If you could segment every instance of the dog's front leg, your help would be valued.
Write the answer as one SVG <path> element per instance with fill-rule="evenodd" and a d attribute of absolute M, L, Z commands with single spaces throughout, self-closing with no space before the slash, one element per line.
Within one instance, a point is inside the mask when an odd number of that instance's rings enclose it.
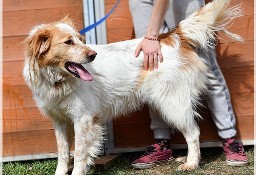
<path fill-rule="evenodd" d="M 85 115 L 80 118 L 75 120 L 74 122 L 75 138 L 75 143 L 74 164 L 74 168 L 72 174 L 73 175 L 82 175 L 86 174 L 90 165 L 93 164 L 93 158 L 97 156 L 97 154 L 100 150 L 100 148 L 103 138 L 102 127 L 99 121 L 99 118 L 95 116 L 91 116 Z"/>
<path fill-rule="evenodd" d="M 72 128 L 70 123 L 65 122 L 61 121 L 54 121 L 54 126 L 57 143 L 58 149 L 58 163 L 55 175 L 64 175 L 68 173 L 68 168 L 70 153 L 70 145 L 73 137 L 73 128 Z"/>

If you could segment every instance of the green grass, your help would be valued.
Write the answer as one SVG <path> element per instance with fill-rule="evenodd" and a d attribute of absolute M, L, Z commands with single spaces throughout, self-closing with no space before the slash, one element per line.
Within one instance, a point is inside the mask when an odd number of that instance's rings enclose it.
<path fill-rule="evenodd" d="M 227 166 L 225 162 L 225 157 L 223 153 L 221 148 L 205 148 L 201 149 L 201 156 L 200 167 L 195 170 L 186 172 L 176 171 L 176 169 L 179 164 L 173 160 L 167 162 L 150 169 L 142 170 L 137 170 L 132 168 L 130 164 L 134 160 L 142 154 L 140 153 L 129 153 L 123 154 L 115 160 L 115 164 L 106 170 L 102 171 L 98 171 L 96 166 L 96 169 L 89 172 L 89 175 L 185 175 L 189 174 L 196 175 L 254 175 L 254 148 L 251 146 L 246 146 L 245 149 L 250 162 L 249 166 L 241 167 L 237 167 Z M 25 162 L 3 163 L 3 174 L 6 175 L 53 175 L 57 164 L 57 159 L 51 159 L 47 160 Z M 186 155 L 186 150 L 174 150 L 174 157 Z"/>
<path fill-rule="evenodd" d="M 54 175 L 55 169 L 57 165 L 57 160 L 55 159 L 51 159 L 47 160 L 34 161 L 24 162 L 20 162 L 4 163 L 3 166 L 3 175 Z"/>

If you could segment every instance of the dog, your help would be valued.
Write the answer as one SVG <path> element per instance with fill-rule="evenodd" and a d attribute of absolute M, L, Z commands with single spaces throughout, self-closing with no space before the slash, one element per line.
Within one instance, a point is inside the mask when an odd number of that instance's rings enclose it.
<path fill-rule="evenodd" d="M 222 31 L 228 36 L 236 40 L 241 40 L 239 36 L 230 32 L 226 29 L 233 19 L 241 15 L 241 6 L 229 7 L 230 0 L 215 0 L 195 12 L 182 22 L 173 30 L 168 33 L 159 36 L 163 57 L 163 61 L 155 71 L 148 71 L 143 69 L 143 53 L 138 58 L 134 58 L 134 51 L 143 38 L 136 39 L 103 45 L 85 45 L 83 37 L 77 32 L 70 18 L 65 18 L 57 22 L 35 26 L 30 32 L 25 42 L 25 64 L 23 72 L 24 79 L 32 91 L 33 97 L 42 113 L 53 121 L 58 148 L 58 163 L 55 175 L 67 174 L 70 152 L 70 146 L 75 142 L 73 175 L 85 174 L 88 170 L 88 166 L 93 164 L 93 160 L 97 157 L 103 142 L 103 123 L 116 117 L 140 109 L 142 105 L 146 103 L 160 111 L 163 118 L 166 122 L 179 130 L 184 136 L 188 145 L 188 155 L 185 163 L 179 165 L 178 170 L 189 170 L 198 167 L 200 156 L 199 137 L 200 131 L 195 119 L 197 115 L 195 108 L 199 102 L 200 96 L 207 88 L 207 75 L 208 69 L 203 59 L 197 53 L 197 49 L 208 49 L 215 39 L 215 31 Z"/>

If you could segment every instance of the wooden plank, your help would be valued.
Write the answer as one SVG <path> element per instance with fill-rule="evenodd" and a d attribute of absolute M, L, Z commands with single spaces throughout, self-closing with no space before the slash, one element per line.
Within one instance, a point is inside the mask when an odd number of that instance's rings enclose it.
<path fill-rule="evenodd" d="M 254 77 L 252 76 L 248 77 L 244 76 L 246 77 L 240 76 L 234 76 L 232 77 L 236 79 L 233 79 L 232 81 L 231 76 L 225 74 L 224 77 L 229 77 L 225 79 L 230 92 L 233 93 L 253 93 L 254 85 Z"/>
<path fill-rule="evenodd" d="M 3 136 L 3 157 L 8 156 L 27 155 L 43 153 L 55 153 L 57 150 L 56 140 L 55 138 L 54 131 L 52 130 L 45 130 L 41 131 L 37 131 L 21 132 L 15 133 L 17 132 L 9 133 L 4 133 Z"/>
<path fill-rule="evenodd" d="M 220 139 L 217 133 L 217 129 L 210 115 L 209 111 L 207 111 L 203 117 L 203 119 L 199 119 L 198 122 L 200 130 L 200 142 L 216 141 L 220 140 Z M 171 137 L 171 143 L 174 144 L 185 144 L 186 142 L 183 136 L 180 132 L 175 130 L 172 134 Z"/>
<path fill-rule="evenodd" d="M 238 134 L 237 135 L 238 139 L 245 140 L 254 140 L 254 115 L 247 115 L 249 116 L 237 117 L 236 120 L 237 126 L 237 130 Z"/>
<path fill-rule="evenodd" d="M 3 89 L 3 109 L 11 109 L 15 108 L 19 109 L 35 107 L 36 106 L 35 103 L 34 99 L 32 97 L 32 93 L 30 89 L 25 85 L 20 85 L 22 86 L 4 86 Z"/>
<path fill-rule="evenodd" d="M 121 148 L 126 147 L 148 146 L 154 142 L 153 135 L 154 134 L 147 135 L 143 135 L 134 124 L 123 124 L 119 126 L 116 126 L 115 143 L 115 147 Z M 217 129 L 210 115 L 209 111 L 207 111 L 203 117 L 203 119 L 199 119 L 198 121 L 200 129 L 200 141 L 201 143 L 206 142 L 217 141 L 221 141 L 221 138 L 218 136 Z M 237 138 L 243 140 L 253 140 L 254 136 L 253 134 L 254 128 L 254 117 L 253 115 L 249 115 L 247 116 L 241 116 L 237 117 Z M 171 143 L 174 144 L 182 144 L 186 143 L 184 138 L 182 134 L 178 131 L 175 130 L 171 135 Z M 153 132 L 149 129 L 149 126 L 144 125 L 143 128 L 143 133 L 149 133 Z M 137 140 L 134 142 L 132 141 Z"/>
<path fill-rule="evenodd" d="M 233 32 L 241 30 L 243 30 L 249 27 L 248 24 L 249 24 L 250 16 L 251 18 L 253 14 L 249 15 L 245 15 L 234 19 L 233 23 L 232 24 L 229 28 L 229 30 Z"/>
<path fill-rule="evenodd" d="M 116 124 L 133 124 L 134 122 L 139 123 L 150 123 L 150 121 L 148 109 L 147 105 L 145 105 L 142 109 L 127 115 L 128 116 L 121 116 L 113 120 L 113 124 L 115 125 Z M 133 120 L 136 118 L 136 121 Z"/>
<path fill-rule="evenodd" d="M 249 21 L 249 27 L 253 27 L 254 25 L 254 15 L 251 15 Z"/>
<path fill-rule="evenodd" d="M 228 86 L 231 93 L 235 93 L 240 92 L 240 93 L 249 92 L 254 92 L 254 67 L 250 66 L 247 67 L 241 67 L 225 69 L 223 67 L 222 71 Z"/>
<path fill-rule="evenodd" d="M 116 163 L 116 159 L 118 158 L 120 154 L 114 154 L 112 155 L 100 156 L 96 159 L 95 160 L 95 164 L 91 166 L 90 165 L 90 170 L 97 171 L 95 172 L 102 171 L 106 170 L 115 164 L 113 163 Z M 72 173 L 74 166 L 74 157 L 72 157 L 69 164 L 68 169 L 68 174 L 72 174 Z"/>
<path fill-rule="evenodd" d="M 246 41 L 246 44 L 237 42 L 231 43 L 226 43 L 217 45 L 216 49 L 216 53 L 218 57 L 218 58 L 222 58 L 224 59 L 219 59 L 219 63 L 222 68 L 234 67 L 243 66 L 253 66 L 254 64 L 254 55 L 253 50 L 254 52 L 254 46 L 253 41 Z M 222 61 L 230 61 L 227 63 L 222 64 L 221 60 Z"/>
<path fill-rule="evenodd" d="M 27 35 L 32 28 L 36 25 L 41 24 L 47 24 L 51 22 L 55 22 L 59 20 L 68 15 L 72 18 L 77 27 L 77 29 L 82 29 L 84 25 L 83 24 L 83 13 L 82 6 L 74 7 L 71 6 L 67 8 L 42 9 L 37 10 L 17 11 L 8 11 L 3 13 L 3 36 L 20 36 Z"/>
<path fill-rule="evenodd" d="M 16 37 L 3 37 L 3 61 L 11 61 L 24 60 L 24 47 L 23 43 L 26 37 L 27 36 L 18 36 Z"/>
<path fill-rule="evenodd" d="M 254 123 L 253 125 L 254 120 L 254 116 L 252 115 L 247 115 L 242 116 L 238 116 L 236 117 L 237 129 L 237 137 L 238 139 L 247 140 L 253 140 L 254 138 L 253 132 L 254 128 Z M 210 117 L 203 120 L 199 120 L 200 132 L 201 130 L 200 137 L 200 142 L 216 141 L 221 140 L 217 133 L 217 129 L 211 117 Z M 175 135 L 173 139 L 176 144 L 176 140 L 174 138 L 178 137 L 176 136 Z"/>
<path fill-rule="evenodd" d="M 42 9 L 55 8 L 64 7 L 69 8 L 70 6 L 74 6 L 78 7 L 79 5 L 81 8 L 82 4 L 82 0 L 46 0 L 38 2 L 39 1 L 31 0 L 3 0 L 3 11 L 18 11 L 25 10 L 38 9 Z"/>
<path fill-rule="evenodd" d="M 134 34 L 132 21 L 129 9 L 129 5 L 127 0 L 125 1 L 120 1 L 120 2 L 118 6 L 112 14 L 106 21 L 107 33 L 107 42 L 110 43 L 125 40 L 129 39 L 134 38 Z M 105 2 L 105 13 L 109 12 L 110 10 L 116 2 L 115 0 L 108 0 L 106 1 Z"/>
<path fill-rule="evenodd" d="M 241 3 L 241 6 L 243 10 L 244 15 L 253 15 L 254 13 L 254 0 L 241 0 L 243 1 L 238 2 L 240 1 L 236 2 L 238 1 L 231 1 L 231 4 L 235 4 L 233 5 L 240 3 Z"/>
<path fill-rule="evenodd" d="M 243 41 L 242 43 L 247 44 L 247 41 L 252 41 L 254 40 L 253 36 L 254 32 L 252 29 L 253 29 L 253 27 L 248 25 L 249 26 L 241 29 L 236 29 L 234 30 L 230 29 L 229 31 L 233 33 L 237 34 L 242 37 Z M 218 32 L 218 43 L 222 44 L 223 43 L 229 43 L 238 42 L 228 37 L 223 33 L 222 32 Z"/>
<path fill-rule="evenodd" d="M 4 85 L 8 83 L 8 85 L 14 85 L 18 86 L 21 85 L 25 85 L 25 83 L 24 79 L 22 75 L 22 71 L 19 75 L 14 75 L 16 74 L 7 73 L 10 75 L 4 75 L 3 78 L 3 83 Z"/>
<path fill-rule="evenodd" d="M 95 171 L 99 171 L 106 170 L 111 167 L 115 165 L 117 162 L 116 163 L 118 156 L 119 158 L 119 154 L 115 154 L 113 155 L 101 156 L 97 159 L 95 161 L 95 165 L 93 165 Z"/>
<path fill-rule="evenodd" d="M 227 56 L 217 56 L 218 63 L 221 68 L 223 69 L 227 68 L 248 67 L 249 69 L 253 69 L 254 65 L 253 66 L 254 62 L 253 58 L 254 54 L 253 51 L 251 51 L 247 53 L 243 52 L 240 53 L 242 54 L 230 54 L 232 53 L 225 55 Z"/>
<path fill-rule="evenodd" d="M 151 145 L 153 142 L 153 133 L 150 129 L 149 126 L 150 125 L 146 123 L 142 124 L 138 123 L 134 123 L 132 124 L 128 124 L 114 125 L 113 129 L 114 131 L 114 143 L 115 147 L 127 147 L 131 146 L 135 147 L 144 146 L 148 146 L 149 142 Z"/>
<path fill-rule="evenodd" d="M 229 43 L 238 42 L 232 39 L 227 36 L 222 32 L 216 32 L 218 33 L 217 39 L 218 45 L 220 42 L 220 44 L 225 43 Z M 238 35 L 244 40 L 247 40 L 247 36 L 248 30 L 249 27 L 246 27 L 242 29 L 237 29 L 233 30 L 231 29 L 227 30 Z"/>
<path fill-rule="evenodd" d="M 11 110 L 10 109 L 6 110 L 3 110 L 3 133 L 10 133 L 15 132 L 36 131 L 40 130 L 53 129 L 52 123 L 50 119 L 47 118 L 42 116 L 41 112 L 39 111 L 37 107 L 33 108 L 15 109 L 15 108 Z"/>
<path fill-rule="evenodd" d="M 17 76 L 22 76 L 23 72 L 24 64 L 24 60 L 20 60 L 16 61 L 4 61 L 3 64 L 3 69 L 4 77 L 3 77 L 6 82 L 11 82 L 7 80 L 12 77 L 9 77 L 14 75 Z"/>
<path fill-rule="evenodd" d="M 245 40 L 248 41 L 253 41 L 254 39 L 254 26 L 249 26 L 247 32 L 247 34 Z"/>
<path fill-rule="evenodd" d="M 253 45 L 254 47 L 253 41 L 247 41 L 243 43 L 239 42 L 228 43 L 220 44 L 217 47 L 216 51 L 218 56 L 224 57 L 236 55 L 239 55 L 245 52 L 246 53 L 253 53 Z M 241 59 L 245 59 L 243 57 L 247 55 L 243 55 L 243 56 Z M 250 55 L 251 57 L 251 54 L 247 54 Z"/>
<path fill-rule="evenodd" d="M 234 111 L 238 118 L 239 117 L 251 115 L 255 114 L 254 113 L 254 93 L 252 92 L 250 93 L 231 93 L 231 97 L 234 110 Z"/>

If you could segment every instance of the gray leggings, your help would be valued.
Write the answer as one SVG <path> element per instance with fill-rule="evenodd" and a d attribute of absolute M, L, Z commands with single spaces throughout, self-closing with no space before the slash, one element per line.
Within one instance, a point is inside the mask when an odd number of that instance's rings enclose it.
<path fill-rule="evenodd" d="M 208 90 L 208 95 L 207 102 L 210 109 L 213 120 L 218 128 L 218 132 L 219 136 L 224 139 L 236 136 L 236 131 L 235 127 L 236 123 L 234 114 L 231 103 L 230 94 L 224 78 L 219 67 L 217 63 L 215 49 L 212 49 L 206 52 L 204 51 L 199 51 L 200 56 L 205 59 L 206 63 L 209 67 L 211 73 L 208 74 L 209 81 L 211 85 Z M 169 8 L 166 14 L 164 23 L 160 29 L 160 33 L 164 33 L 175 27 L 178 23 L 192 13 L 201 6 L 205 5 L 203 0 L 170 0 L 169 4 Z M 150 18 L 154 0 L 129 0 L 130 11 L 132 15 L 135 32 L 137 38 L 141 37 L 145 35 Z M 149 112 L 151 119 L 151 124 L 150 128 L 154 131 L 154 139 L 170 139 L 170 127 L 163 120 L 160 116 L 158 111 L 154 109 L 150 108 Z"/>

